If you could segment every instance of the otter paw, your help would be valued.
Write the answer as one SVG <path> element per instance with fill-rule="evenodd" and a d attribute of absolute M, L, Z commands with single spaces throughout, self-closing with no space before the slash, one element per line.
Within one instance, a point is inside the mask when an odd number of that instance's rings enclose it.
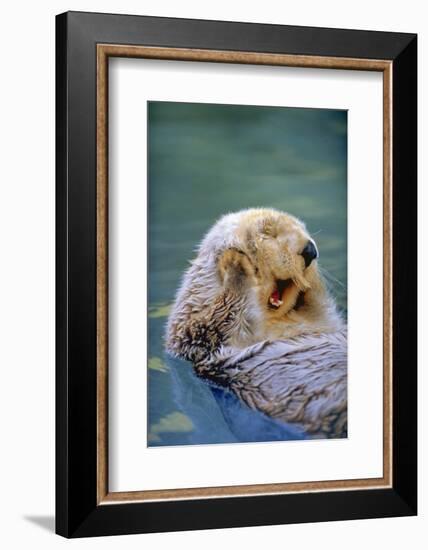
<path fill-rule="evenodd" d="M 238 290 L 251 285 L 255 282 L 255 272 L 254 267 L 247 256 L 242 252 L 236 249 L 227 249 L 220 257 L 218 261 L 218 268 L 221 281 L 225 287 Z"/>

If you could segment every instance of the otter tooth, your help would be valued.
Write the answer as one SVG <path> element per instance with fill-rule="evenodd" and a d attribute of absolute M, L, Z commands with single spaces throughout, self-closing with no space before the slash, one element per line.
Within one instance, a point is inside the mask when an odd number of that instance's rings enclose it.
<path fill-rule="evenodd" d="M 281 300 L 276 299 L 271 296 L 269 299 L 270 304 L 276 307 L 280 307 L 283 303 L 283 301 Z"/>

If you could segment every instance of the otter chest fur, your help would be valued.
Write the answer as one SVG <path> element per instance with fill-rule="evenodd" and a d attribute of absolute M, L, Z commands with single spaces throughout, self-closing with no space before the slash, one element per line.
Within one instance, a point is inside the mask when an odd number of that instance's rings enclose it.
<path fill-rule="evenodd" d="M 301 424 L 308 433 L 330 437 L 341 437 L 346 434 L 347 402 L 347 359 L 346 326 L 327 290 L 317 264 L 318 250 L 302 222 L 288 214 L 270 209 L 250 209 L 226 215 L 217 222 L 204 238 L 190 267 L 184 275 L 167 323 L 166 344 L 168 352 L 191 361 L 199 375 L 229 388 L 246 404 L 280 420 Z"/>

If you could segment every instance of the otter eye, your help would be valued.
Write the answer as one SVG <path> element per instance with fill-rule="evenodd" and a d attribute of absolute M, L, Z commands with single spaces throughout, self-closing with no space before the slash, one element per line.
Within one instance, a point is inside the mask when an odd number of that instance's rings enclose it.
<path fill-rule="evenodd" d="M 260 226 L 260 232 L 263 236 L 272 238 L 276 238 L 277 236 L 277 229 L 272 221 L 272 220 L 267 219 L 269 220 L 263 220 Z"/>
<path fill-rule="evenodd" d="M 273 228 L 269 227 L 264 227 L 261 231 L 262 236 L 266 237 L 275 238 L 278 236 L 276 231 Z"/>

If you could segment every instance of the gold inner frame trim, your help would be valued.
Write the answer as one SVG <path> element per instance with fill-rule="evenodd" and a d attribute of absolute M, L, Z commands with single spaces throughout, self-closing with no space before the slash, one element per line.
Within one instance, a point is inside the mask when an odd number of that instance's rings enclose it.
<path fill-rule="evenodd" d="M 111 503 L 232 497 L 273 494 L 385 488 L 392 486 L 392 415 L 393 411 L 392 394 L 392 75 L 393 65 L 391 61 L 347 58 L 196 49 L 98 44 L 97 50 L 97 236 L 97 505 L 106 505 Z M 383 72 L 383 476 L 378 478 L 263 484 L 231 486 L 120 492 L 109 492 L 108 483 L 108 61 L 109 57 L 121 57 L 227 63 L 352 70 L 374 71 Z"/>

